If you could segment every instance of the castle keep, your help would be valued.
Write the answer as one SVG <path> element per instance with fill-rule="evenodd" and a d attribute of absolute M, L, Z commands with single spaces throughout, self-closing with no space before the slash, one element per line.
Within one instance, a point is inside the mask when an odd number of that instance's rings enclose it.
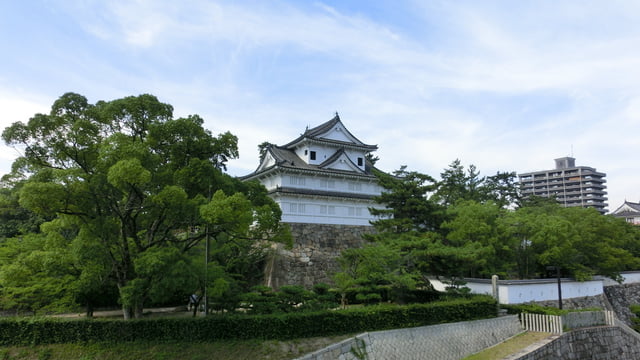
<path fill-rule="evenodd" d="M 348 130 L 337 115 L 331 120 L 311 129 L 307 129 L 297 138 L 283 146 L 269 145 L 265 148 L 258 168 L 252 173 L 241 178 L 246 181 L 256 179 L 264 185 L 273 199 L 282 208 L 282 222 L 287 223 L 291 226 L 294 243 L 292 249 L 286 250 L 281 247 L 266 269 L 267 284 L 276 288 L 283 285 L 297 284 L 309 287 L 318 282 L 328 282 L 333 272 L 337 270 L 335 259 L 343 249 L 362 246 L 362 235 L 373 231 L 370 221 L 375 219 L 369 212 L 369 207 L 382 207 L 372 200 L 383 191 L 372 172 L 373 166 L 366 155 L 377 150 L 377 146 L 363 143 Z"/>

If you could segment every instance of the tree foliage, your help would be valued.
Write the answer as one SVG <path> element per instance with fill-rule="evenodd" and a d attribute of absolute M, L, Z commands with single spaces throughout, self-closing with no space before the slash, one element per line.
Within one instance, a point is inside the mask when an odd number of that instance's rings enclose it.
<path fill-rule="evenodd" d="M 5 129 L 1 137 L 8 144 L 22 149 L 24 155 L 14 162 L 12 178 L 24 182 L 19 191 L 19 205 L 43 217 L 68 219 L 72 234 L 60 242 L 74 247 L 86 261 L 81 269 L 94 267 L 87 259 L 109 264 L 110 276 L 116 281 L 126 317 L 140 315 L 144 303 L 162 293 L 182 278 L 193 278 L 191 263 L 186 253 L 210 236 L 221 242 L 239 239 L 253 242 L 286 237 L 286 230 L 279 226 L 279 208 L 254 184 L 243 184 L 223 173 L 228 160 L 238 156 L 237 137 L 228 132 L 215 136 L 203 127 L 203 119 L 196 115 L 173 119 L 173 108 L 151 95 L 133 96 L 90 104 L 84 96 L 68 92 L 53 103 L 50 114 L 37 114 L 26 123 L 18 122 Z M 246 191 L 246 198 L 234 193 Z M 83 255 L 84 250 L 92 255 Z"/>
<path fill-rule="evenodd" d="M 389 269 L 381 270 L 387 259 L 393 259 L 393 268 L 412 275 L 418 286 L 426 283 L 431 276 L 442 278 L 454 287 L 465 277 L 488 277 L 497 273 L 500 277 L 522 279 L 555 276 L 548 271 L 549 267 L 560 268 L 563 276 L 572 276 L 583 281 L 598 273 L 620 281 L 620 271 L 637 269 L 640 264 L 640 230 L 619 219 L 602 215 L 593 209 L 560 207 L 556 202 L 545 198 L 521 198 L 515 180 L 515 173 L 499 172 L 493 176 L 483 177 L 473 164 L 466 169 L 458 159 L 442 172 L 439 181 L 425 174 L 409 171 L 404 167 L 392 174 L 376 173 L 384 193 L 375 199 L 387 208 L 370 210 L 380 218 L 372 223 L 378 232 L 367 237 L 373 244 L 359 250 L 344 251 L 341 258 L 342 270 L 334 278 L 339 289 L 345 294 L 347 290 L 361 287 L 369 279 L 379 279 L 382 273 L 394 273 Z"/>

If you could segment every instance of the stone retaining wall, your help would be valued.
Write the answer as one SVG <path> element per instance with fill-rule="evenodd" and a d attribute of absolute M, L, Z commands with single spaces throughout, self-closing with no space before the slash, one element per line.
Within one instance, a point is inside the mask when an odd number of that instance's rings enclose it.
<path fill-rule="evenodd" d="M 365 242 L 362 238 L 364 234 L 371 234 L 375 229 L 371 226 L 333 225 L 317 224 L 290 223 L 293 240 L 293 248 L 287 250 L 282 247 L 278 247 L 273 257 L 269 261 L 265 270 L 266 284 L 276 289 L 284 285 L 301 285 L 309 288 L 318 283 L 332 283 L 331 278 L 332 274 L 339 270 L 336 258 L 346 249 L 362 247 Z"/>
<path fill-rule="evenodd" d="M 604 287 L 604 291 L 608 300 L 612 306 L 618 318 L 626 324 L 628 325 L 632 325 L 632 321 L 631 319 L 635 317 L 630 310 L 628 306 L 635 304 L 640 304 L 640 283 L 634 283 L 630 284 L 607 286 Z"/>
<path fill-rule="evenodd" d="M 640 359 L 640 336 L 632 330 L 622 326 L 610 326 L 606 327 L 601 327 L 587 328 L 575 330 L 556 337 L 534 350 L 524 350 L 525 354 L 519 353 L 504 359 L 506 360 L 548 360 L 563 359 L 567 360 L 600 359 L 633 360 Z"/>
<path fill-rule="evenodd" d="M 563 309 L 571 310 L 580 309 L 587 309 L 594 308 L 605 309 L 609 309 L 606 298 L 602 294 L 597 296 L 593 296 L 570 298 L 563 298 L 562 305 L 563 303 Z M 547 301 L 537 301 L 531 302 L 539 305 L 547 307 L 558 307 L 558 300 L 549 300 Z"/>
<path fill-rule="evenodd" d="M 403 359 L 440 360 L 459 359 L 472 354 L 499 343 L 524 331 L 516 315 L 489 319 L 394 330 L 365 333 L 299 358 L 299 360 L 316 360 L 339 359 L 347 360 L 358 359 L 355 353 L 366 354 L 366 359 L 373 360 Z"/>

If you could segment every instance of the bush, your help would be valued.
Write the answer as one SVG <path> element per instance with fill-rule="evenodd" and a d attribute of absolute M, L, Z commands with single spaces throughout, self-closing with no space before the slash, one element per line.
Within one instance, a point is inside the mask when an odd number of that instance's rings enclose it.
<path fill-rule="evenodd" d="M 597 308 L 571 309 L 570 310 L 566 309 L 561 310 L 557 308 L 553 307 L 546 307 L 536 304 L 515 304 L 513 305 L 501 305 L 501 308 L 506 309 L 508 314 L 514 314 L 527 313 L 547 315 L 554 315 L 558 316 L 566 314 L 570 312 L 595 311 L 599 311 L 603 309 Z"/>
<path fill-rule="evenodd" d="M 231 315 L 196 318 L 168 318 L 137 320 L 68 320 L 41 318 L 11 320 L 7 319 L 0 321 L 0 345 L 32 345 L 50 343 L 120 342 L 133 341 L 184 341 L 201 342 L 237 339 L 273 339 L 284 340 L 307 337 L 328 336 L 396 328 L 411 327 L 492 317 L 496 316 L 496 301 L 490 297 L 481 296 L 468 299 L 403 306 L 391 305 L 378 305 L 338 311 L 300 312 L 265 315 Z"/>
<path fill-rule="evenodd" d="M 501 305 L 501 308 L 506 309 L 508 314 L 515 314 L 526 313 L 548 315 L 560 315 L 565 314 L 569 312 L 568 310 L 561 310 L 557 308 L 553 307 L 546 307 L 536 304 L 515 304 L 513 305 Z"/>
<path fill-rule="evenodd" d="M 638 332 L 640 332 L 640 305 L 632 305 L 630 306 L 630 310 L 635 316 L 635 317 L 631 319 L 633 323 L 633 329 L 637 331 Z"/>

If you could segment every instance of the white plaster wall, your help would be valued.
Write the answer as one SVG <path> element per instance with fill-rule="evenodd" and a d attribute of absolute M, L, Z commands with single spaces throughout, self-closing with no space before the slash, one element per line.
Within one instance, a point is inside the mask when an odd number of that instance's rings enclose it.
<path fill-rule="evenodd" d="M 501 281 L 498 282 L 498 292 L 500 304 L 517 304 L 535 301 L 558 300 L 558 293 L 557 280 L 553 279 L 539 279 L 541 280 Z M 603 294 L 604 279 L 600 278 L 592 280 L 581 282 L 564 278 L 561 283 L 562 299 L 576 298 L 590 296 L 597 296 Z M 469 288 L 473 294 L 481 294 L 492 295 L 492 287 L 489 280 L 481 280 L 467 279 L 465 286 Z M 447 285 L 436 279 L 430 279 L 431 283 L 436 290 L 440 291 L 444 291 Z M 640 277 L 640 272 L 633 273 L 633 277 Z"/>
<path fill-rule="evenodd" d="M 499 285 L 501 290 L 505 289 L 505 295 L 501 292 L 500 302 L 504 304 L 515 304 L 535 301 L 558 300 L 558 290 L 557 281 L 542 281 L 537 283 L 530 282 L 518 284 L 512 283 L 507 285 L 503 284 Z M 595 296 L 603 294 L 603 284 L 602 280 L 596 280 L 580 282 L 571 280 L 564 280 L 561 282 L 562 298 L 573 298 L 589 296 Z"/>
<path fill-rule="evenodd" d="M 479 282 L 475 283 L 471 282 L 467 282 L 465 286 L 469 288 L 470 289 L 472 293 L 479 294 L 483 294 L 492 295 L 492 287 L 491 283 L 481 283 Z"/>
<path fill-rule="evenodd" d="M 282 222 L 300 223 L 323 224 L 354 225 L 370 225 L 370 221 L 375 219 L 369 212 L 368 207 L 380 207 L 380 205 L 364 200 L 360 201 L 354 200 L 331 201 L 327 199 L 316 198 L 281 196 L 274 200 L 280 205 L 282 212 Z"/>
<path fill-rule="evenodd" d="M 640 283 L 640 271 L 638 272 L 622 272 L 621 274 L 624 279 L 623 284 L 629 284 Z M 604 286 L 620 285 L 617 282 L 609 278 L 605 277 L 603 278 Z"/>
<path fill-rule="evenodd" d="M 322 176 L 294 175 L 287 174 L 285 175 L 261 180 L 268 184 L 267 189 L 275 188 L 277 185 L 287 187 L 306 189 L 352 193 L 371 195 L 379 195 L 383 189 L 373 180 L 366 180 L 358 178 L 322 177 Z M 291 182 L 293 176 L 296 180 Z"/>

